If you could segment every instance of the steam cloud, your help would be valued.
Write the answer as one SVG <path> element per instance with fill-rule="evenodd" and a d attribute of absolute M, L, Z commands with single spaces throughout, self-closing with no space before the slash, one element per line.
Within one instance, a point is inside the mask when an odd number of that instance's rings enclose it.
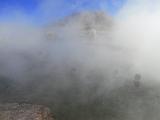
<path fill-rule="evenodd" d="M 159 73 L 160 67 L 158 63 L 160 59 L 159 50 L 159 39 L 160 17 L 158 17 L 159 13 L 159 1 L 154 1 L 157 6 L 153 8 L 149 1 L 133 1 L 131 0 L 126 3 L 118 14 L 114 17 L 109 16 L 105 12 L 99 11 L 93 12 L 89 11 L 85 11 L 71 15 L 57 22 L 49 23 L 46 26 L 38 27 L 27 21 L 20 20 L 12 22 L 1 22 L 0 25 L 0 81 L 0 102 L 28 102 L 49 105 L 59 120 L 66 119 L 77 119 L 81 120 L 88 119 L 111 119 L 115 120 L 119 119 L 128 120 L 140 120 L 159 119 L 160 102 L 159 95 Z M 44 4 L 41 9 L 44 9 L 47 4 Z"/>

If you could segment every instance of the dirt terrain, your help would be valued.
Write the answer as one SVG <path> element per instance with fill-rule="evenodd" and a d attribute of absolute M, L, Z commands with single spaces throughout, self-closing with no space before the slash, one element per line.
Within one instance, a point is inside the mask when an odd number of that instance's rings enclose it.
<path fill-rule="evenodd" d="M 51 114 L 49 109 L 43 106 L 39 105 L 24 104 L 20 104 L 14 103 L 12 104 L 0 104 L 0 120 L 54 120 L 52 114 Z"/>

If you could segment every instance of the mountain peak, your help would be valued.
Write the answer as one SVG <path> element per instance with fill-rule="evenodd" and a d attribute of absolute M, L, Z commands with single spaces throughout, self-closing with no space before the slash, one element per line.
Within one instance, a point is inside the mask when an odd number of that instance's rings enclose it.
<path fill-rule="evenodd" d="M 105 12 L 99 11 L 92 12 L 90 11 L 87 11 L 83 12 L 75 13 L 71 15 L 66 17 L 60 21 L 56 23 L 52 24 L 48 26 L 47 31 L 48 36 L 51 36 L 51 39 L 53 39 L 53 36 L 57 36 L 57 33 L 58 35 L 60 31 L 66 33 L 68 35 L 73 35 L 77 37 L 79 36 L 83 36 L 83 38 L 87 38 L 88 40 L 88 37 L 92 39 L 93 37 L 94 39 L 96 35 L 104 36 L 105 35 L 106 37 L 108 30 L 109 32 L 113 25 L 113 20 L 111 16 L 107 15 Z"/>

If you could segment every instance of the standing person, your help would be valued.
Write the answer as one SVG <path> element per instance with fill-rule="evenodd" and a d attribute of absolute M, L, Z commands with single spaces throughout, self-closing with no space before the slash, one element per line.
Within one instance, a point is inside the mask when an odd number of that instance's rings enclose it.
<path fill-rule="evenodd" d="M 140 88 L 140 85 L 141 75 L 139 74 L 135 74 L 134 79 L 134 86 L 138 88 L 139 86 Z"/>

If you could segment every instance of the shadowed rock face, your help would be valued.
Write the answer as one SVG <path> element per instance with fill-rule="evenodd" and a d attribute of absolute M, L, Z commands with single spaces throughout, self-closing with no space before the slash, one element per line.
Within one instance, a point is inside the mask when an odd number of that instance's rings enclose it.
<path fill-rule="evenodd" d="M 54 120 L 52 115 L 51 114 L 49 109 L 43 106 L 39 105 L 23 104 L 19 104 L 15 103 L 13 104 L 0 104 L 0 120 Z"/>

